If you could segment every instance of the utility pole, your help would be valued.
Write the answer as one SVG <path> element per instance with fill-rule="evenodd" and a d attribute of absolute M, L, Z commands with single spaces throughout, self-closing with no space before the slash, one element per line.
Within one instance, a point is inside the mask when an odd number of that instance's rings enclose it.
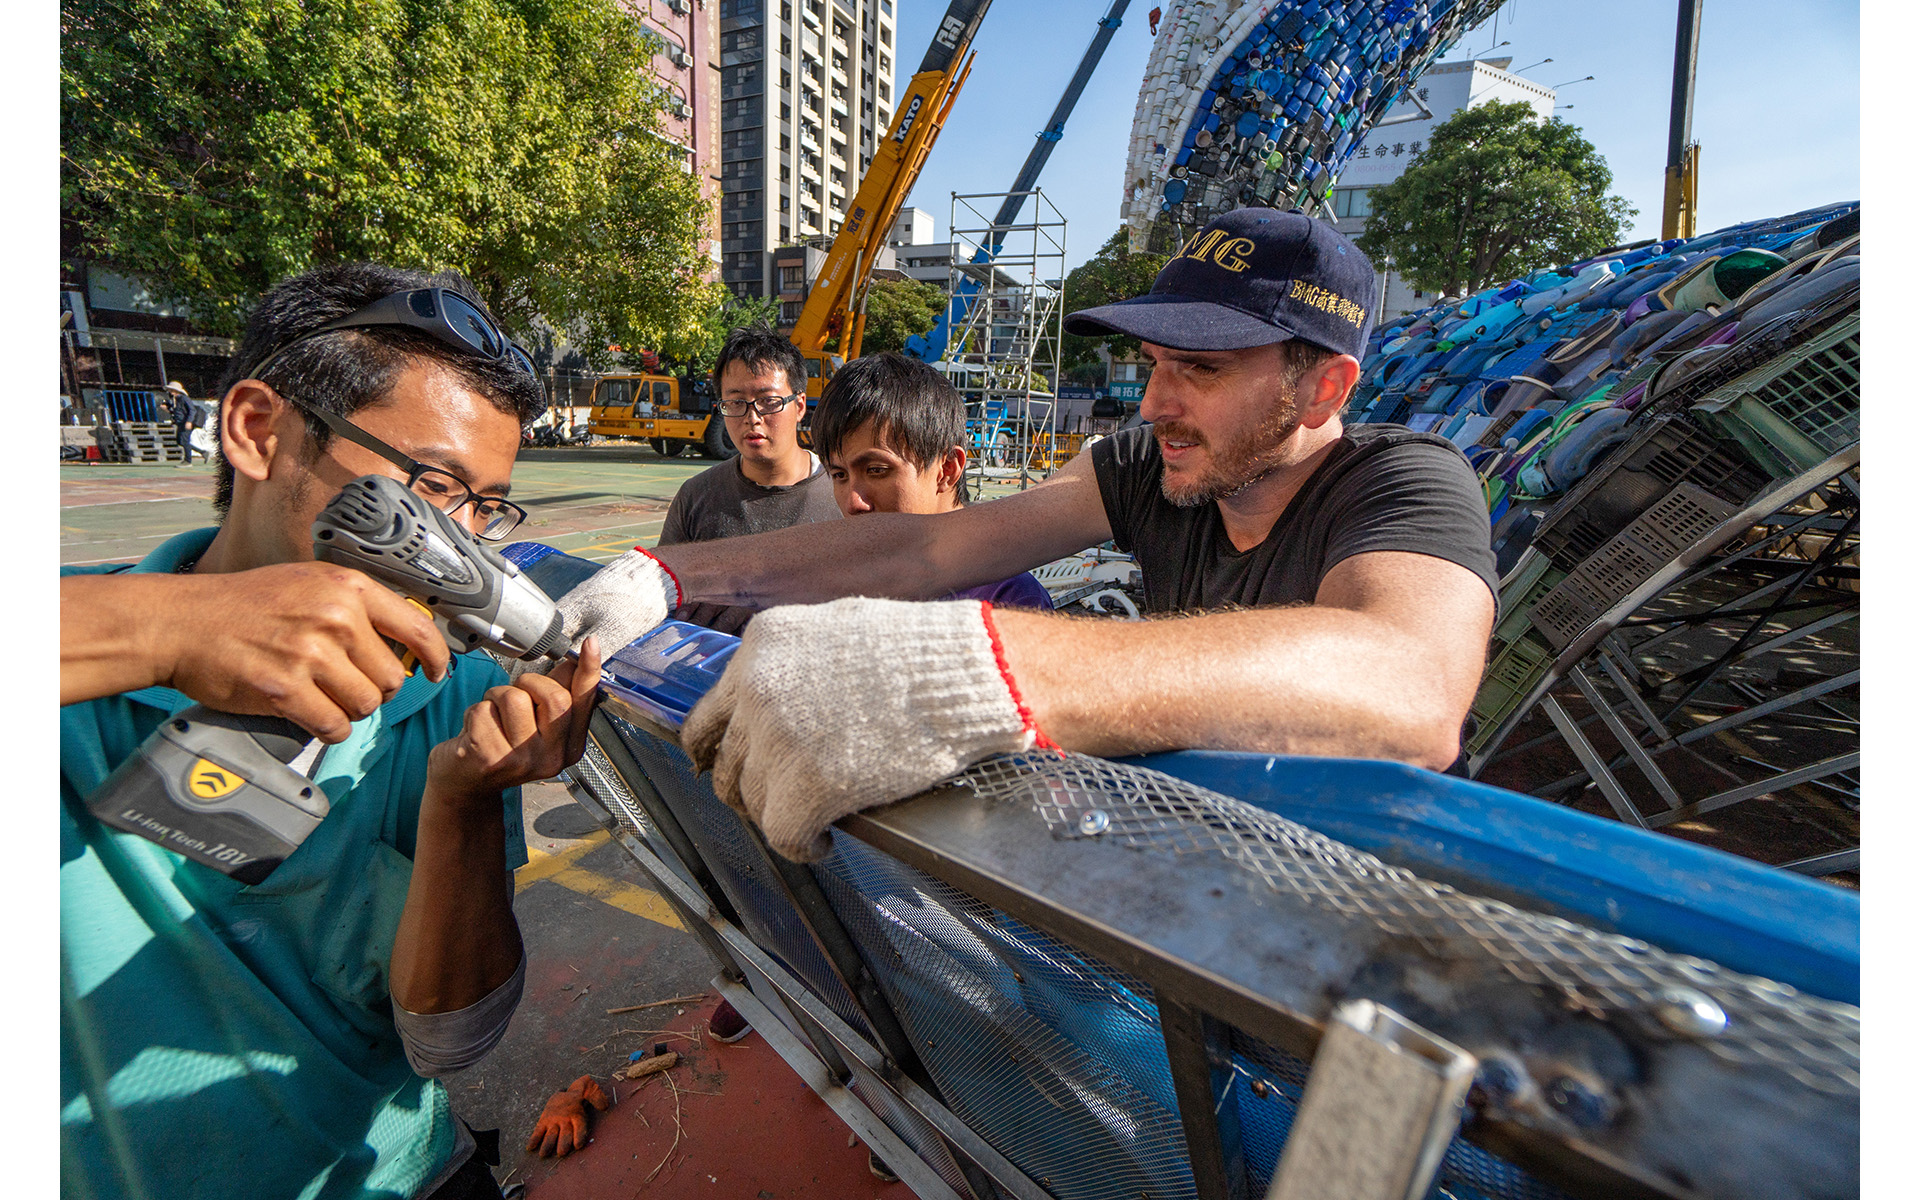
<path fill-rule="evenodd" d="M 1691 121 L 1702 0 L 1679 0 L 1669 138 L 1662 217 L 1662 239 L 1693 238 L 1696 230 L 1699 146 L 1691 138 Z"/>

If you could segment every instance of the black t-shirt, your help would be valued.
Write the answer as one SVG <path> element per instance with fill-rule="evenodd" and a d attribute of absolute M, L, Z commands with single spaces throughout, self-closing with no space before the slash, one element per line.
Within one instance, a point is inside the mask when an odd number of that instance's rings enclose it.
<path fill-rule="evenodd" d="M 1328 456 L 1290 502 L 1262 543 L 1243 552 L 1232 546 L 1215 503 L 1183 509 L 1161 495 L 1162 458 L 1150 426 L 1137 427 L 1100 440 L 1090 452 L 1117 548 L 1133 553 L 1141 570 L 1149 612 L 1174 612 L 1237 606 L 1264 607 L 1313 602 L 1322 579 L 1340 560 L 1365 551 L 1407 551 L 1435 556 L 1471 569 L 1498 595 L 1489 520 L 1478 478 L 1457 449 L 1443 438 L 1394 425 L 1364 424 L 1347 428 Z"/>

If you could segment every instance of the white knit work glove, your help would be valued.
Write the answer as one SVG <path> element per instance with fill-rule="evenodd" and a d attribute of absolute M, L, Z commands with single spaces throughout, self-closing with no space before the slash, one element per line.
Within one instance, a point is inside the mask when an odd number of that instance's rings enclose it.
<path fill-rule="evenodd" d="M 752 621 L 719 682 L 692 710 L 682 729 L 681 743 L 700 770 L 711 770 L 715 794 L 757 823 L 774 849 L 794 861 L 818 860 L 831 845 L 825 829 L 842 815 L 912 796 L 988 755 L 1046 745 L 1006 669 L 988 603 L 981 601 L 917 602 L 850 598 L 826 604 L 775 607 Z"/>
<path fill-rule="evenodd" d="M 561 596 L 555 603 L 564 620 L 564 629 L 571 649 L 576 652 L 587 635 L 597 635 L 603 658 L 609 658 L 665 620 L 669 612 L 680 604 L 681 591 L 677 580 L 651 553 L 637 547 L 602 567 L 598 572 Z M 517 661 L 505 664 L 511 679 L 529 670 L 544 671 L 550 664 Z"/>

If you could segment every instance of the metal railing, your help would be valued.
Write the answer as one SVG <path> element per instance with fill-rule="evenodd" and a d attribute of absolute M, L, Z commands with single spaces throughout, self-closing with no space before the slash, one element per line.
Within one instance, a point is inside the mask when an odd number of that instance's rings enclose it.
<path fill-rule="evenodd" d="M 1237 1197 L 1264 1194 L 1290 1155 L 1299 1161 L 1275 1195 L 1386 1195 L 1336 1188 L 1323 1167 L 1302 1193 L 1299 1164 L 1335 1162 L 1363 1176 L 1391 1147 L 1343 1151 L 1330 1097 L 1367 1095 L 1368 1074 L 1320 1047 L 1349 1001 L 1368 1000 L 1460 1058 L 1475 1080 L 1466 1106 L 1372 1115 L 1402 1120 L 1434 1183 L 1412 1193 L 1463 1197 L 1812 1196 L 1858 1187 L 1858 899 L 1815 882 L 1479 785 L 1385 763 L 1186 753 L 1130 764 L 1048 753 L 990 759 L 924 796 L 842 820 L 826 858 L 808 866 L 785 861 L 714 795 L 650 712 L 610 691 L 572 786 L 715 958 L 720 988 L 773 1047 L 922 1198 Z M 1409 1052 L 1364 1040 L 1378 1065 L 1406 1067 Z M 1413 1100 L 1390 1090 L 1366 1102 L 1389 1110 Z"/>

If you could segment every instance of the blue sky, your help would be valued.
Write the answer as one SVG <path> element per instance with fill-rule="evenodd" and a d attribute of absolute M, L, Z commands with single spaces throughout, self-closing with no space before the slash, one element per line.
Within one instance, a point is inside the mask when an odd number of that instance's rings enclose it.
<path fill-rule="evenodd" d="M 1701 149 L 1701 230 L 1860 196 L 1860 22 L 1858 5 L 1844 0 L 1704 0 L 1693 130 Z M 1614 191 L 1638 209 L 1629 238 L 1657 236 L 1667 133 L 1677 0 L 1511 0 L 1497 17 L 1458 42 L 1448 59 L 1510 54 L 1517 69 L 1550 57 L 1555 61 L 1523 72 L 1547 86 L 1594 75 L 1595 79 L 1561 87 L 1559 116 L 1582 128 L 1614 170 Z M 908 202 L 930 212 L 944 237 L 952 193 L 994 192 L 1008 187 L 1069 77 L 1110 0 L 996 0 L 974 42 L 976 64 Z M 1158 0 L 1134 0 L 1039 182 L 1068 219 L 1068 266 L 1084 261 L 1117 229 L 1126 144 L 1149 47 L 1146 16 Z M 947 0 L 897 0 L 899 61 L 906 72 L 916 66 Z"/>

